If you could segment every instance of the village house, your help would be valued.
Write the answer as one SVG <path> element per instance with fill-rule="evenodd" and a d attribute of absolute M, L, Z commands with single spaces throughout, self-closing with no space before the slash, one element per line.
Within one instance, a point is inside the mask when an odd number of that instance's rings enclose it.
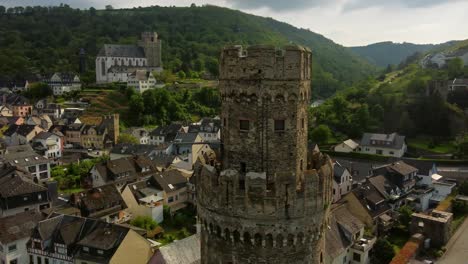
<path fill-rule="evenodd" d="M 186 207 L 188 198 L 187 191 L 187 184 L 189 175 L 184 175 L 184 173 L 179 170 L 175 169 L 169 169 L 171 170 L 166 170 L 151 177 L 155 180 L 154 183 L 157 189 L 163 190 L 163 204 L 170 207 L 172 212 L 174 212 L 185 207 Z"/>
<path fill-rule="evenodd" d="M 50 207 L 50 202 L 48 189 L 33 182 L 29 173 L 17 167 L 5 164 L 3 164 L 0 173 L 0 218 L 7 216 L 14 215 L 21 212 L 37 210 L 38 211 Z"/>
<path fill-rule="evenodd" d="M 440 175 L 435 164 L 433 164 L 432 168 L 426 173 L 418 173 L 417 177 L 418 179 L 415 189 L 417 190 L 422 189 L 426 190 L 427 189 L 432 190 L 428 195 L 427 201 L 423 205 L 423 207 L 418 211 L 424 211 L 433 206 L 435 206 L 445 199 L 452 193 L 456 186 L 455 182 L 446 180 L 444 176 Z"/>
<path fill-rule="evenodd" d="M 193 264 L 200 263 L 201 259 L 200 234 L 196 234 L 180 240 L 175 241 L 166 245 L 161 246 L 155 253 L 149 264 L 157 264 L 161 263 L 170 264 L 178 264 L 182 263 L 187 264 Z"/>
<path fill-rule="evenodd" d="M 341 197 L 351 191 L 352 187 L 352 181 L 353 183 L 352 177 L 349 171 L 339 163 L 335 161 L 334 168 L 333 189 L 333 201 L 334 203 L 341 199 Z"/>
<path fill-rule="evenodd" d="M 64 128 L 65 140 L 65 145 L 71 147 L 81 147 L 81 135 L 84 128 L 84 124 L 73 124 L 69 125 Z"/>
<path fill-rule="evenodd" d="M 393 163 L 378 167 L 372 170 L 371 175 L 381 175 L 385 176 L 388 180 L 397 186 L 405 193 L 406 193 L 412 190 L 416 184 L 416 177 L 418 173 L 418 169 L 414 167 L 409 165 L 402 161 L 398 161 Z"/>
<path fill-rule="evenodd" d="M 73 73 L 59 72 L 55 72 L 47 78 L 46 78 L 42 81 L 45 83 L 52 89 L 54 96 L 59 96 L 64 94 L 65 93 L 73 91 L 79 91 L 81 88 L 81 84 L 80 79 L 78 75 Z"/>
<path fill-rule="evenodd" d="M 56 159 L 62 157 L 63 143 L 62 139 L 59 135 L 49 132 L 42 132 L 35 136 L 32 143 L 32 147 L 39 153 L 45 157 L 51 159 Z"/>
<path fill-rule="evenodd" d="M 219 117 L 215 118 L 203 118 L 197 123 L 193 124 L 188 127 L 188 133 L 198 133 L 200 137 L 201 137 L 203 142 L 218 142 L 220 141 L 221 129 L 221 121 Z"/>
<path fill-rule="evenodd" d="M 165 126 L 160 126 L 153 130 L 150 134 L 150 144 L 153 145 L 168 144 L 173 142 L 178 133 L 185 133 L 187 132 L 183 125 L 179 123 L 172 123 L 172 124 Z"/>
<path fill-rule="evenodd" d="M 88 125 L 84 125 L 83 130 L 82 128 L 80 137 L 81 143 L 81 147 L 89 149 L 103 149 L 112 145 L 112 141 L 108 136 L 107 138 L 108 133 L 107 128 L 103 126 Z"/>
<path fill-rule="evenodd" d="M 126 185 L 121 193 L 124 200 L 128 207 L 128 211 L 132 214 L 133 217 L 144 216 L 150 217 L 157 222 L 160 223 L 164 220 L 163 215 L 163 211 L 164 197 L 163 190 L 159 188 L 159 185 L 153 177 L 140 181 Z"/>
<path fill-rule="evenodd" d="M 30 125 L 24 124 L 22 125 L 10 125 L 7 130 L 3 132 L 6 144 L 10 146 L 17 145 L 21 145 L 28 144 L 32 143 L 33 138 L 37 136 L 40 133 L 44 131 L 44 129 L 37 125 Z"/>
<path fill-rule="evenodd" d="M 356 151 L 359 146 L 360 145 L 351 139 L 348 139 L 339 144 L 334 147 L 334 151 L 337 152 L 349 153 L 352 152 Z"/>
<path fill-rule="evenodd" d="M 171 145 L 171 153 L 177 156 L 172 165 L 173 167 L 190 171 L 193 170 L 193 167 L 199 156 L 203 154 L 212 150 L 209 144 L 203 142 L 201 136 L 197 133 L 178 133 L 174 141 Z"/>
<path fill-rule="evenodd" d="M 365 237 L 364 232 L 365 225 L 362 221 L 355 217 L 351 211 L 347 209 L 345 205 L 339 204 L 341 205 L 332 205 L 329 223 L 325 233 L 325 264 L 341 264 L 345 263 L 360 264 L 366 264 L 370 263 L 369 253 L 373 246 L 376 240 L 376 237 Z"/>
<path fill-rule="evenodd" d="M 39 183 L 43 183 L 48 182 L 51 176 L 50 171 L 50 161 L 42 156 L 38 154 L 34 151 L 30 145 L 20 145 L 16 146 L 8 146 L 5 152 L 4 158 L 10 165 L 19 167 L 27 171 L 31 174 L 31 178 L 34 182 Z"/>
<path fill-rule="evenodd" d="M 29 263 L 29 256 L 27 250 L 27 244 L 30 238 L 32 231 L 43 218 L 42 214 L 34 210 L 27 211 L 24 211 L 17 214 L 1 218 L 0 219 L 0 237 L 0 263 L 16 264 L 25 263 Z"/>
<path fill-rule="evenodd" d="M 128 77 L 127 83 L 127 87 L 134 88 L 137 93 L 143 94 L 145 91 L 156 88 L 157 84 L 156 80 L 152 73 L 150 71 L 142 70 L 136 70 L 135 72 L 131 73 Z"/>
<path fill-rule="evenodd" d="M 105 264 L 142 263 L 147 263 L 152 255 L 151 247 L 149 242 L 134 231 L 126 227 L 120 225 L 110 224 L 100 220 L 75 216 L 58 214 L 52 214 L 47 219 L 40 221 L 32 233 L 31 238 L 27 246 L 28 253 L 30 254 L 30 264 L 60 263 L 64 264 L 83 263 Z"/>
<path fill-rule="evenodd" d="M 360 142 L 357 152 L 365 154 L 371 154 L 387 156 L 400 158 L 404 155 L 407 150 L 407 146 L 405 140 L 405 136 L 398 135 L 397 133 L 388 134 L 384 134 L 364 133 Z"/>
<path fill-rule="evenodd" d="M 13 110 L 8 107 L 9 106 L 3 105 L 1 106 L 0 107 L 0 116 L 10 117 L 13 116 Z"/>
<path fill-rule="evenodd" d="M 42 115 L 32 115 L 26 118 L 25 120 L 25 124 L 30 125 L 36 125 L 40 127 L 45 130 L 48 130 L 53 124 L 53 123 L 49 116 L 44 114 Z"/>
<path fill-rule="evenodd" d="M 121 132 L 124 134 L 128 134 L 134 137 L 138 140 L 138 144 L 142 144 L 145 145 L 149 144 L 150 140 L 149 133 L 147 129 L 138 127 L 133 127 Z"/>
<path fill-rule="evenodd" d="M 413 213 L 412 216 L 410 230 L 411 234 L 419 233 L 430 239 L 430 245 L 435 248 L 438 248 L 446 245 L 450 238 L 452 234 L 451 230 L 453 218 L 453 214 L 449 212 L 434 210 L 430 212 L 426 213 Z"/>
<path fill-rule="evenodd" d="M 131 157 L 121 158 L 113 160 L 109 160 L 95 165 L 90 172 L 90 178 L 91 184 L 94 188 L 113 183 L 118 189 L 129 183 L 134 182 L 139 179 L 153 174 L 157 172 L 156 168 L 153 165 L 151 160 L 143 156 L 133 156 Z"/>
<path fill-rule="evenodd" d="M 368 182 L 353 190 L 342 198 L 343 202 L 346 201 L 346 205 L 348 210 L 369 228 L 374 231 L 385 231 L 389 229 L 393 223 L 392 213 L 392 209 L 386 200 L 386 198 L 370 183 Z"/>
<path fill-rule="evenodd" d="M 13 112 L 13 116 L 25 117 L 31 114 L 32 112 L 33 106 L 30 104 L 28 99 L 23 96 L 16 94 L 4 94 L 3 96 L 3 100 L 2 105 L 4 106 L 8 106 L 9 109 Z"/>
<path fill-rule="evenodd" d="M 81 212 L 81 216 L 99 219 L 103 220 L 109 223 L 121 223 L 129 221 L 132 216 L 125 211 L 127 207 L 118 190 L 113 184 L 109 184 L 81 192 L 72 194 L 70 200 L 71 205 L 77 207 Z"/>
<path fill-rule="evenodd" d="M 23 125 L 25 120 L 24 119 L 23 117 L 13 116 L 11 117 L 0 117 L 0 124 L 3 125 Z"/>

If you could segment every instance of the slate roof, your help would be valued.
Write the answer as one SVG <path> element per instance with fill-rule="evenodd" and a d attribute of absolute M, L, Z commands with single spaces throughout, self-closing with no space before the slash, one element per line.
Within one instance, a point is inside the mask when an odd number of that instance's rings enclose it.
<path fill-rule="evenodd" d="M 198 235 L 193 235 L 183 239 L 169 244 L 161 247 L 159 249 L 149 263 L 154 264 L 158 263 L 173 264 L 182 264 L 180 263 L 189 264 L 196 264 L 201 263 L 200 244 L 200 239 Z"/>
<path fill-rule="evenodd" d="M 387 175 L 387 173 L 396 173 L 400 175 L 407 175 L 414 172 L 417 172 L 418 170 L 417 168 L 413 167 L 402 161 L 398 161 L 374 169 L 373 171 L 382 174 Z"/>
<path fill-rule="evenodd" d="M 191 144 L 196 143 L 196 138 L 197 140 L 198 133 L 178 133 L 174 140 L 174 143 L 181 144 Z"/>
<path fill-rule="evenodd" d="M 21 212 L 15 215 L 0 218 L 0 242 L 4 245 L 8 244 L 17 240 L 30 237 L 34 228 L 36 227 L 38 222 L 43 219 L 42 214 L 36 211 L 30 210 L 32 211 Z"/>
<path fill-rule="evenodd" d="M 178 123 L 173 123 L 171 124 L 166 126 L 162 126 L 158 127 L 151 132 L 150 135 L 153 136 L 164 136 L 165 138 L 165 142 L 172 142 L 176 136 L 183 128 L 182 124 Z"/>
<path fill-rule="evenodd" d="M 11 165 L 16 166 L 20 166 L 24 167 L 33 165 L 49 163 L 48 159 L 45 158 L 36 153 L 32 148 L 31 145 L 18 145 L 16 146 L 11 146 L 7 147 L 4 157 Z"/>
<path fill-rule="evenodd" d="M 93 217 L 98 217 L 102 216 L 125 209 L 126 205 L 124 201 L 116 187 L 112 184 L 108 184 L 103 186 L 78 193 L 74 194 L 71 199 L 75 204 L 83 210 L 90 213 Z M 116 209 L 111 212 L 107 211 L 107 210 L 112 208 Z"/>
<path fill-rule="evenodd" d="M 157 149 L 157 147 L 152 145 L 137 144 L 123 143 L 119 143 L 121 144 L 117 144 L 111 149 L 111 153 L 117 154 L 130 155 L 148 155 L 152 152 Z"/>
<path fill-rule="evenodd" d="M 19 125 L 13 124 L 9 126 L 9 127 L 3 134 L 6 136 L 11 136 L 15 133 L 26 137 L 28 135 L 35 130 L 36 125 L 25 125 L 27 124 Z"/>
<path fill-rule="evenodd" d="M 339 163 L 337 162 L 335 162 L 334 165 L 334 178 L 336 182 L 340 183 L 341 181 L 341 177 L 347 169 Z"/>
<path fill-rule="evenodd" d="M 29 100 L 25 97 L 24 96 L 13 93 L 11 94 L 5 95 L 6 103 L 8 105 L 20 106 L 21 105 L 30 105 Z"/>
<path fill-rule="evenodd" d="M 47 191 L 47 188 L 44 187 L 33 182 L 27 177 L 28 173 L 24 171 L 20 170 L 14 166 L 4 165 L 0 170 L 0 198 L 5 198 L 23 195 L 26 194 L 41 192 Z"/>
<path fill-rule="evenodd" d="M 385 200 L 385 198 L 371 183 L 367 183 L 362 185 L 352 191 L 352 192 L 360 202 L 362 205 L 368 212 L 371 217 L 375 218 L 391 209 L 391 208 Z"/>
<path fill-rule="evenodd" d="M 221 119 L 217 118 L 203 118 L 201 121 L 201 131 L 204 132 L 217 133 L 221 128 Z"/>
<path fill-rule="evenodd" d="M 101 224 L 100 228 L 96 228 L 80 241 L 77 243 L 82 246 L 86 246 L 98 249 L 104 250 L 108 250 L 114 248 L 121 243 L 123 239 L 129 230 L 130 229 L 117 225 L 109 225 Z"/>
<path fill-rule="evenodd" d="M 39 134 L 34 137 L 34 140 L 38 139 L 38 140 L 40 139 L 45 140 L 51 137 L 57 137 L 59 136 L 55 134 L 50 132 L 40 132 Z"/>
<path fill-rule="evenodd" d="M 353 241 L 349 240 L 345 233 L 353 235 L 360 231 L 364 227 L 364 223 L 357 218 L 344 206 L 340 206 L 337 208 L 332 208 L 330 217 L 329 228 L 326 229 L 325 238 L 325 251 L 328 256 L 332 256 L 333 258 L 339 255 L 352 245 Z"/>
<path fill-rule="evenodd" d="M 186 187 L 188 180 L 183 174 L 183 173 L 176 169 L 170 169 L 172 170 L 167 170 L 152 177 L 156 181 L 159 186 L 163 190 L 167 193 L 175 191 L 184 187 Z"/>
<path fill-rule="evenodd" d="M 384 148 L 397 149 L 401 149 L 403 146 L 405 142 L 405 136 L 398 135 L 397 133 L 387 134 L 364 133 L 361 140 L 360 145 L 363 146 L 376 146 Z M 372 141 L 385 142 L 390 142 L 390 145 L 377 143 L 376 144 L 372 144 Z"/>
<path fill-rule="evenodd" d="M 97 56 L 100 57 L 119 57 L 140 58 L 146 58 L 145 53 L 143 48 L 135 45 L 129 45 L 109 44 L 104 44 L 104 45 L 100 50 Z"/>
<path fill-rule="evenodd" d="M 135 71 L 129 75 L 129 78 L 133 78 L 140 81 L 147 81 L 150 76 L 151 72 L 146 70 L 137 70 Z"/>

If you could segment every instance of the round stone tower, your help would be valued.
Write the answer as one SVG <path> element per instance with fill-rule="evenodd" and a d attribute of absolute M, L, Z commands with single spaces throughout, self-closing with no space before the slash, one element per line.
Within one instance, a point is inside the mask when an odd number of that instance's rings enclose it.
<path fill-rule="evenodd" d="M 245 50 L 239 45 L 223 49 L 220 61 L 220 88 L 222 103 L 221 164 L 200 166 L 197 171 L 197 194 L 199 222 L 201 226 L 201 262 L 205 264 L 217 263 L 323 263 L 323 235 L 327 212 L 331 199 L 332 163 L 328 157 L 315 150 L 309 150 L 307 146 L 307 111 L 310 95 L 310 76 L 311 54 L 309 50 L 296 46 L 288 46 L 280 49 L 270 46 L 253 46 Z"/>

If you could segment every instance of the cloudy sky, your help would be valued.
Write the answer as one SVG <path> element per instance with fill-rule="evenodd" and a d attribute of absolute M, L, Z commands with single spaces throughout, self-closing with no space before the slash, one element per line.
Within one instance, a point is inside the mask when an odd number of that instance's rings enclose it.
<path fill-rule="evenodd" d="M 322 34 L 340 44 L 347 46 L 363 45 L 383 41 L 423 43 L 439 43 L 451 40 L 468 39 L 468 30 L 466 26 L 466 12 L 468 8 L 468 0 L 103 0 L 0 0 L 0 5 L 8 6 L 25 5 L 56 5 L 60 3 L 66 3 L 73 7 L 84 8 L 90 7 L 101 8 L 108 4 L 116 8 L 156 5 L 165 6 L 170 5 L 187 6 L 193 3 L 198 5 L 211 4 L 233 8 L 257 15 L 266 16 L 289 23 L 298 27 L 307 28 L 315 32 Z"/>

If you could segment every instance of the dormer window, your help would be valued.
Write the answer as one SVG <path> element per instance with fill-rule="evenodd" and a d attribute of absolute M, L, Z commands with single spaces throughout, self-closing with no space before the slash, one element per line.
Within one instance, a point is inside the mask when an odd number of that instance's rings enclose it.
<path fill-rule="evenodd" d="M 89 252 L 89 247 L 83 247 L 83 251 L 85 252 Z"/>
<path fill-rule="evenodd" d="M 97 252 L 99 255 L 103 255 L 104 253 L 104 251 L 102 250 L 97 250 Z"/>

